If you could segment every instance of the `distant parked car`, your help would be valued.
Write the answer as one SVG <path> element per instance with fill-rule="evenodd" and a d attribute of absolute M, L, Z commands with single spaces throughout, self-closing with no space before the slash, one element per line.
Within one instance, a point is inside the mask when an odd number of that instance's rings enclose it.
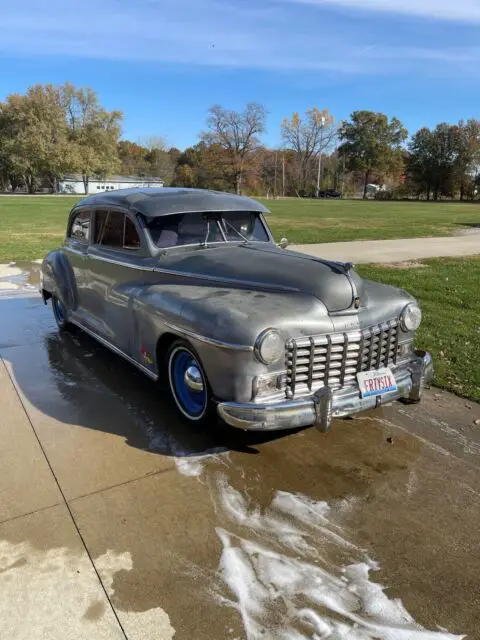
<path fill-rule="evenodd" d="M 341 198 L 342 194 L 338 191 L 334 189 L 326 189 L 328 190 L 323 190 L 319 191 L 318 196 L 320 198 Z"/>
<path fill-rule="evenodd" d="M 224 193 L 200 190 L 140 188 L 107 192 L 82 199 L 70 212 L 64 246 L 47 254 L 42 264 L 40 290 L 45 302 L 51 298 L 54 316 L 60 330 L 73 323 L 155 380 L 165 380 L 179 414 L 194 425 L 207 422 L 212 406 L 228 425 L 249 430 L 274 430 L 315 424 L 321 431 L 328 431 L 333 417 L 350 415 L 399 398 L 418 401 L 433 372 L 430 354 L 413 349 L 414 334 L 421 321 L 421 311 L 415 300 L 403 290 L 362 279 L 349 263 L 343 264 L 284 250 L 286 239 L 277 246 L 264 219 L 269 210 L 254 200 Z"/>

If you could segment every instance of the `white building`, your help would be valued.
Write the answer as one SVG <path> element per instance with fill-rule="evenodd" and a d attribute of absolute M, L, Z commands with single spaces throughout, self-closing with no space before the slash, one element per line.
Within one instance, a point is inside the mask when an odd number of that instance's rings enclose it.
<path fill-rule="evenodd" d="M 116 176 L 115 176 L 113 176 L 103 181 L 97 178 L 90 178 L 88 185 L 88 194 L 93 194 L 107 191 L 137 187 L 163 187 L 164 183 L 162 179 L 157 177 Z M 84 195 L 85 191 L 84 184 L 81 175 L 68 175 L 58 182 L 59 193 Z"/>

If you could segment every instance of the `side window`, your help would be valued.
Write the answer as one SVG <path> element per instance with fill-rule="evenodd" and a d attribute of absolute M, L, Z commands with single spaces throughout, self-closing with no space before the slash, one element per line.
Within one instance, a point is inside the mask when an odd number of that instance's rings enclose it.
<path fill-rule="evenodd" d="M 123 238 L 124 214 L 120 212 L 99 210 L 95 214 L 95 243 L 114 248 L 123 248 Z"/>
<path fill-rule="evenodd" d="M 90 211 L 82 211 L 76 214 L 75 214 L 72 220 L 69 233 L 69 237 L 78 241 L 86 242 L 88 243 L 90 235 L 90 220 L 91 218 Z"/>
<path fill-rule="evenodd" d="M 140 238 L 133 222 L 124 213 L 117 211 L 111 211 L 97 210 L 95 216 L 95 244 L 117 249 L 139 250 L 140 246 Z"/>
<path fill-rule="evenodd" d="M 134 224 L 131 219 L 125 216 L 125 222 L 124 235 L 123 248 L 131 250 L 140 249 L 140 239 L 137 231 Z"/>

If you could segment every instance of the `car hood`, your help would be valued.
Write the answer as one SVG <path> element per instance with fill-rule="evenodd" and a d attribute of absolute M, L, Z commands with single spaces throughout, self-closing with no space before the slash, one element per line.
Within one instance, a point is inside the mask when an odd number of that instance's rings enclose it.
<path fill-rule="evenodd" d="M 330 313 L 343 311 L 352 307 L 357 296 L 363 298 L 363 280 L 352 270 L 347 270 L 343 264 L 322 260 L 298 253 L 282 250 L 272 245 L 248 244 L 200 248 L 192 252 L 177 251 L 166 254 L 159 260 L 158 268 L 176 272 L 195 279 L 204 279 L 222 286 L 245 288 L 279 292 L 293 292 L 309 294 L 321 301 Z"/>

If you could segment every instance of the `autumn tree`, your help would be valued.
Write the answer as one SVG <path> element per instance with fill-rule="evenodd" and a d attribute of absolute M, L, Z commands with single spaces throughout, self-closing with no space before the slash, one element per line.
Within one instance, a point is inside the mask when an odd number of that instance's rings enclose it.
<path fill-rule="evenodd" d="M 363 198 L 367 197 L 367 189 L 372 173 L 383 175 L 400 171 L 403 163 L 403 150 L 402 145 L 408 136 L 408 132 L 397 118 L 393 117 L 389 120 L 387 116 L 381 113 L 376 113 L 368 111 L 354 111 L 349 122 L 343 122 L 339 130 L 339 136 L 342 143 L 339 148 L 339 153 L 344 155 L 348 169 L 352 171 L 361 171 L 364 175 L 364 189 Z"/>
<path fill-rule="evenodd" d="M 266 110 L 261 104 L 249 103 L 242 112 L 227 110 L 219 105 L 215 105 L 210 108 L 207 123 L 208 131 L 201 133 L 201 140 L 210 147 L 218 149 L 218 159 L 222 154 L 229 168 L 225 173 L 236 193 L 240 195 L 243 180 L 249 164 L 254 160 L 254 153 L 259 145 L 258 136 L 265 131 L 266 121 Z"/>
<path fill-rule="evenodd" d="M 408 173 L 408 180 L 416 189 L 418 194 L 425 193 L 428 200 L 432 194 L 435 200 L 441 195 L 450 197 L 458 193 L 462 201 L 466 195 L 474 198 L 477 172 L 480 161 L 480 122 L 474 119 L 466 121 L 461 121 L 455 125 L 440 123 L 433 129 L 423 128 L 416 132 L 409 144 Z"/>
<path fill-rule="evenodd" d="M 320 110 L 315 107 L 308 110 L 303 118 L 296 112 L 289 118 L 285 118 L 281 124 L 281 138 L 284 146 L 295 153 L 297 175 L 295 189 L 298 195 L 307 195 L 310 191 L 309 184 L 314 174 L 312 164 L 314 159 L 325 152 L 331 146 L 336 134 L 336 129 L 333 118 L 326 109 Z"/>
<path fill-rule="evenodd" d="M 425 193 L 428 201 L 432 195 L 436 201 L 440 195 L 452 195 L 454 188 L 454 174 L 457 158 L 457 146 L 458 142 L 456 128 L 446 123 L 441 123 L 434 129 L 422 128 L 413 136 L 408 146 L 410 154 L 407 167 L 409 181 L 417 186 L 418 193 Z"/>
<path fill-rule="evenodd" d="M 144 143 L 142 138 L 136 143 L 129 140 L 122 140 L 118 142 L 117 148 L 120 165 L 120 172 L 124 175 L 129 175 L 143 177 L 161 177 L 166 184 L 170 184 L 172 180 L 177 161 L 181 153 L 178 149 L 172 148 L 168 149 L 159 145 L 167 145 L 162 138 L 158 137 L 150 138 Z"/>
<path fill-rule="evenodd" d="M 85 191 L 87 194 L 89 181 L 92 175 L 105 177 L 115 172 L 119 166 L 117 151 L 117 146 L 121 131 L 122 112 L 116 110 L 109 112 L 100 105 L 96 94 L 91 88 L 76 88 L 67 82 L 62 88 L 62 97 L 69 134 L 74 152 L 75 168 L 81 173 Z"/>
<path fill-rule="evenodd" d="M 22 96 L 16 95 L 12 95 L 7 97 L 6 103 L 0 103 L 0 170 L 1 178 L 3 183 L 10 183 L 14 192 L 18 186 L 26 184 L 27 178 L 33 183 L 36 169 L 33 164 L 26 159 L 24 154 L 25 150 L 25 139 L 22 133 L 22 129 L 23 119 L 21 115 L 21 104 Z"/>
<path fill-rule="evenodd" d="M 177 164 L 172 182 L 173 186 L 179 186 L 199 188 L 227 190 L 232 185 L 232 177 L 230 173 L 231 166 L 229 157 L 227 157 L 225 150 L 217 144 L 209 145 L 202 141 L 192 147 L 189 147 L 177 157 Z"/>
<path fill-rule="evenodd" d="M 34 192 L 38 176 L 47 177 L 52 191 L 56 191 L 58 178 L 75 165 L 62 105 L 61 90 L 53 85 L 36 85 L 29 88 L 25 95 L 14 94 L 7 97 L 6 102 L 0 106 L 0 162 L 14 187 L 19 181 L 26 185 L 29 192 Z"/>
<path fill-rule="evenodd" d="M 119 140 L 117 147 L 117 151 L 120 164 L 120 171 L 122 175 L 133 176 L 133 175 L 142 177 L 148 175 L 148 164 L 146 160 L 148 149 L 136 143 L 129 140 Z"/>
<path fill-rule="evenodd" d="M 480 121 L 472 118 L 466 121 L 461 120 L 455 128 L 455 146 L 456 156 L 453 169 L 454 179 L 459 191 L 460 200 L 463 200 L 466 194 L 473 198 L 478 168 L 480 165 Z"/>

